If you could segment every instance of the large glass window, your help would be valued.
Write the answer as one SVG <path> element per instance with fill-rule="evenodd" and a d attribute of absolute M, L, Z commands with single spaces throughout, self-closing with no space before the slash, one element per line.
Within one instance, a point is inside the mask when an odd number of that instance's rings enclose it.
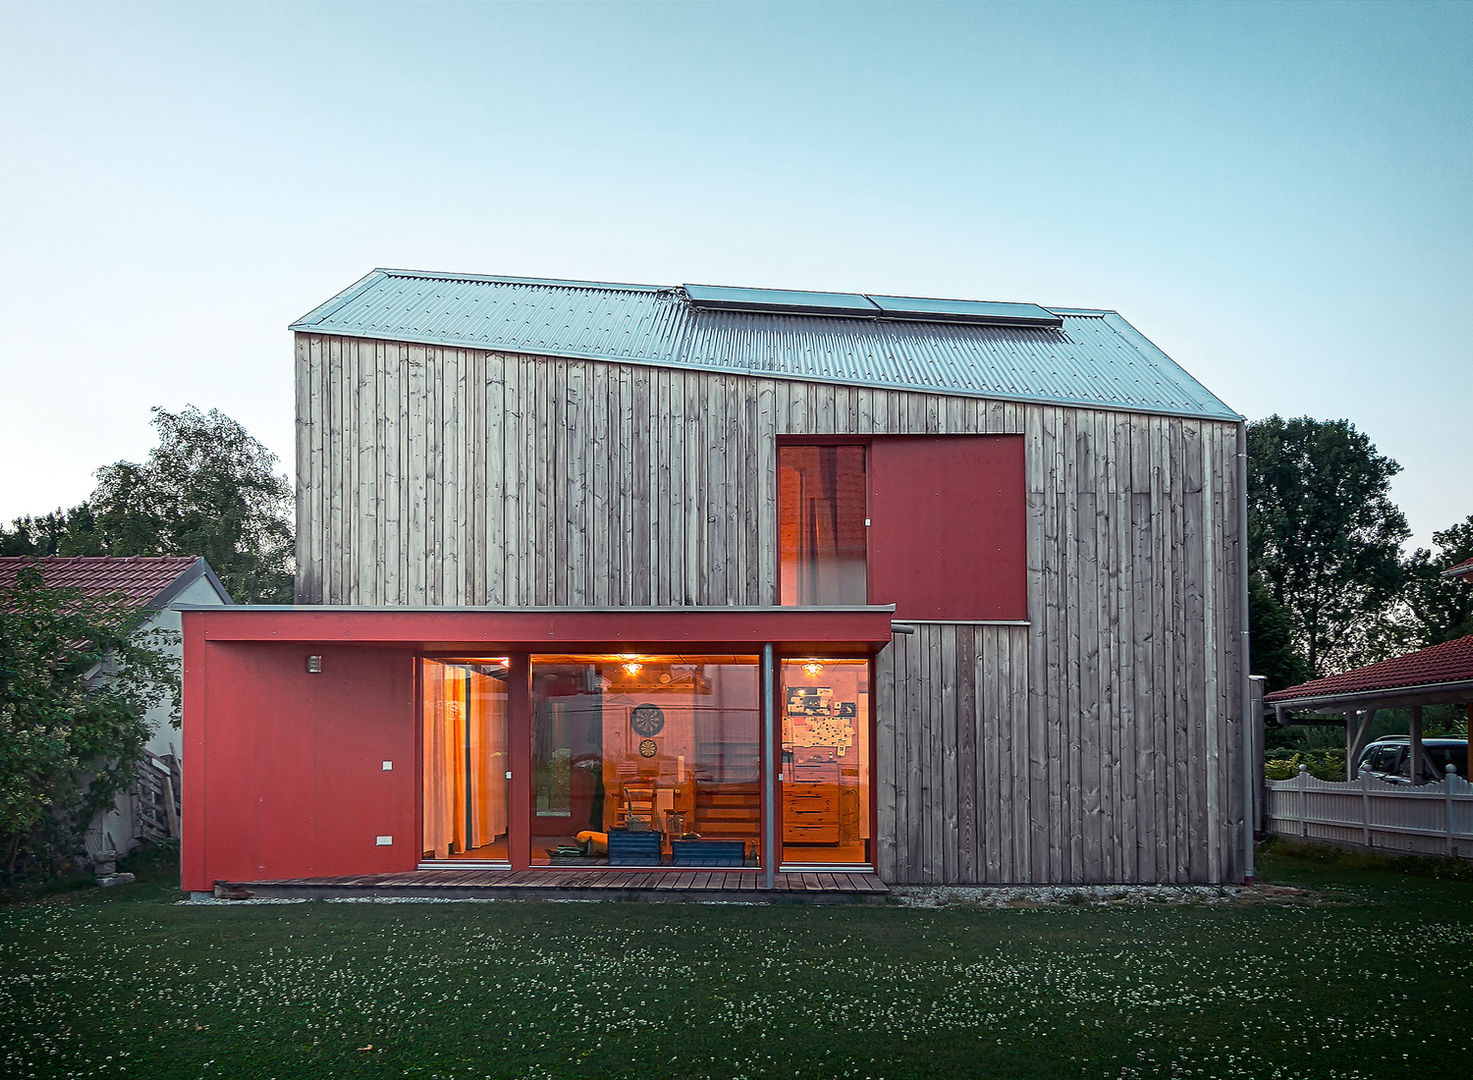
<path fill-rule="evenodd" d="M 422 855 L 427 858 L 508 859 L 507 704 L 505 660 L 448 661 L 426 660 L 421 663 L 422 700 L 423 810 Z"/>
<path fill-rule="evenodd" d="M 784 605 L 846 605 L 867 603 L 865 448 L 857 445 L 779 446 L 780 530 L 780 603 Z"/>
<path fill-rule="evenodd" d="M 757 866 L 760 855 L 760 681 L 756 656 L 629 655 L 548 655 L 532 657 L 533 709 L 532 735 L 531 860 L 534 864 L 585 865 Z"/>
<path fill-rule="evenodd" d="M 782 663 L 782 850 L 782 863 L 872 864 L 870 761 L 870 710 L 869 661 L 812 658 L 788 660 Z"/>

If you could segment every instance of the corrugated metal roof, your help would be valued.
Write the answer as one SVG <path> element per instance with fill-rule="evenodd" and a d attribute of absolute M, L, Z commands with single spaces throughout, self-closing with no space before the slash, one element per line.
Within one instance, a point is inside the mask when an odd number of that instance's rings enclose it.
<path fill-rule="evenodd" d="M 291 325 L 297 331 L 483 349 L 710 370 L 992 398 L 1092 406 L 1235 421 L 1241 418 L 1113 311 L 1053 308 L 1063 321 L 1061 328 L 927 323 L 905 320 L 696 309 L 682 288 L 451 274 L 378 269 Z"/>

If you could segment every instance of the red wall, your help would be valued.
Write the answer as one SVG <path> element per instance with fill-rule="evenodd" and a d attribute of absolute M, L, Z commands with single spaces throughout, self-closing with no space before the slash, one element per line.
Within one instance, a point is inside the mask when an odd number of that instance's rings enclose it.
<path fill-rule="evenodd" d="M 896 618 L 944 620 L 1017 620 L 1026 619 L 1026 512 L 1023 439 L 1019 435 L 876 437 L 870 447 L 871 510 L 869 603 L 896 605 Z"/>
<path fill-rule="evenodd" d="M 193 891 L 210 891 L 217 880 L 250 880 L 413 870 L 419 859 L 419 800 L 413 653 L 405 650 L 372 647 L 206 641 L 202 633 L 187 624 L 182 888 Z M 307 674 L 305 658 L 309 653 L 323 656 L 323 673 Z M 378 835 L 393 836 L 392 846 L 377 846 Z M 393 771 L 383 771 L 384 760 L 393 761 Z"/>

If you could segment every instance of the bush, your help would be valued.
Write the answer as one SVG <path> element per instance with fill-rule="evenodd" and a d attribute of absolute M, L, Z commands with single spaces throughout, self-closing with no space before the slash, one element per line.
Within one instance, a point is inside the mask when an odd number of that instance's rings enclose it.
<path fill-rule="evenodd" d="M 1298 751 L 1287 757 L 1275 757 L 1265 761 L 1265 777 L 1269 780 L 1282 780 L 1291 779 L 1297 775 L 1301 764 L 1307 766 L 1310 775 L 1322 780 L 1343 782 L 1346 778 L 1346 760 L 1344 750 L 1333 750 L 1319 751 Z"/>
<path fill-rule="evenodd" d="M 149 736 L 146 714 L 156 702 L 171 696 L 176 714 L 179 706 L 178 664 L 152 635 L 135 634 L 137 614 L 115 599 L 89 599 L 74 589 L 46 588 L 35 565 L 21 569 L 13 586 L 0 586 L 0 879 L 15 882 L 44 880 L 67 872 L 80 854 L 80 836 L 96 814 L 132 782 L 134 767 Z"/>

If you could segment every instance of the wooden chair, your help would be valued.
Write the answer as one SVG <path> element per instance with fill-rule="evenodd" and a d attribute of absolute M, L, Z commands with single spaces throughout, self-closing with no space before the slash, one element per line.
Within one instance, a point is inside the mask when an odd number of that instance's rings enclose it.
<path fill-rule="evenodd" d="M 647 823 L 646 827 L 652 830 L 656 829 L 656 807 L 657 803 L 656 784 L 632 782 L 624 784 L 621 803 L 617 811 L 616 827 L 628 827 L 629 821 L 634 818 L 641 819 Z"/>

